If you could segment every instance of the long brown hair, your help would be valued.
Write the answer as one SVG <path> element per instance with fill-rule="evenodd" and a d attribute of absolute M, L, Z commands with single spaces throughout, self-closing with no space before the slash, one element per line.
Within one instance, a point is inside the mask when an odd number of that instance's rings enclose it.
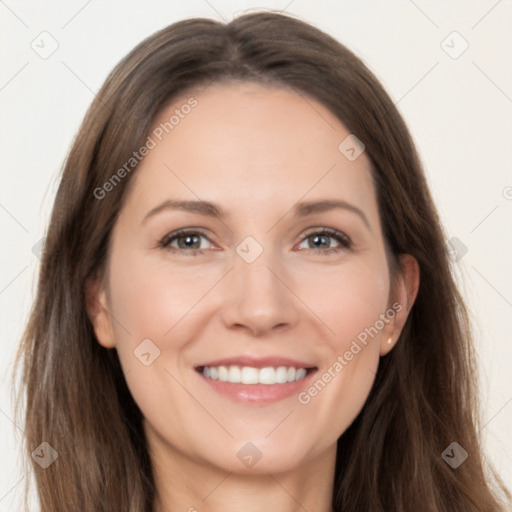
<path fill-rule="evenodd" d="M 479 445 L 476 370 L 467 313 L 453 279 L 444 235 L 414 145 L 399 112 L 376 78 L 358 58 L 339 42 L 303 21 L 277 13 L 262 12 L 243 15 L 226 24 L 207 19 L 189 19 L 170 25 L 143 41 L 116 66 L 93 101 L 66 160 L 49 225 L 41 263 L 37 294 L 15 364 L 23 366 L 19 408 L 26 399 L 25 425 L 27 461 L 32 463 L 42 512 L 62 512 L 72 510 L 150 512 L 155 494 L 153 475 L 141 421 L 141 413 L 128 390 L 115 349 L 104 349 L 97 341 L 86 311 L 85 283 L 103 269 L 111 232 L 136 168 L 111 187 L 107 198 L 100 199 L 97 192 L 146 140 L 155 117 L 172 99 L 194 87 L 217 81 L 246 80 L 287 86 L 324 104 L 363 142 L 370 159 L 384 234 L 394 263 L 403 252 L 416 257 L 422 277 L 418 294 L 397 346 L 381 360 L 374 386 L 360 414 L 339 439 L 333 496 L 334 511 L 409 512 L 500 511 L 498 492 L 511 499 L 497 475 L 492 476 Z M 443 451 L 455 440 L 470 456 L 455 470 L 442 457 Z M 44 470 L 30 454 L 45 441 L 58 453 L 58 458 Z"/>

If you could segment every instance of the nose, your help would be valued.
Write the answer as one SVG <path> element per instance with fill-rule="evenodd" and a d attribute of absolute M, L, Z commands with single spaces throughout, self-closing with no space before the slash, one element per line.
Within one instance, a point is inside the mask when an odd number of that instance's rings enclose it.
<path fill-rule="evenodd" d="M 269 251 L 264 251 L 255 261 L 249 264 L 236 254 L 233 267 L 224 285 L 224 298 L 222 306 L 222 319 L 227 328 L 232 329 L 244 330 L 256 337 L 261 337 L 278 329 L 283 330 L 291 328 L 297 324 L 300 317 L 300 301 L 296 296 L 285 269 L 280 265 Z"/>

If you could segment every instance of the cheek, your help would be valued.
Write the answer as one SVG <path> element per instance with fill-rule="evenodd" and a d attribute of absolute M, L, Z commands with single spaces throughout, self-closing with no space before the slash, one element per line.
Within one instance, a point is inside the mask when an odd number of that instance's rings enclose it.
<path fill-rule="evenodd" d="M 164 397 L 172 402 L 180 403 L 185 407 L 190 398 L 182 393 L 170 374 L 174 376 L 181 382 L 183 377 L 190 369 L 191 362 L 187 358 L 187 349 L 190 341 L 198 338 L 204 325 L 206 295 L 218 278 L 213 271 L 198 278 L 198 273 L 169 267 L 161 264 L 151 265 L 133 256 L 129 258 L 118 259 L 118 264 L 113 266 L 110 273 L 111 303 L 116 348 L 130 391 L 141 409 L 151 417 L 158 413 Z M 178 422 L 173 426 L 179 428 Z"/>
<path fill-rule="evenodd" d="M 189 337 L 195 335 L 190 322 L 198 324 L 194 317 L 195 305 L 211 286 L 208 282 L 159 267 L 149 267 L 133 257 L 117 260 L 119 264 L 113 265 L 110 272 L 111 308 L 117 351 L 130 393 L 146 418 L 150 419 L 160 432 L 173 438 L 176 442 L 187 437 L 186 426 L 189 421 L 190 397 L 179 384 L 184 381 L 182 370 L 191 371 L 181 357 Z M 202 411 L 198 409 L 199 418 L 192 418 L 199 424 Z"/>
<path fill-rule="evenodd" d="M 366 330 L 374 326 L 386 309 L 389 295 L 389 279 L 386 266 L 377 258 L 373 261 L 360 262 L 356 260 L 353 265 L 334 267 L 310 274 L 311 278 L 302 279 L 302 285 L 297 281 L 296 288 L 304 302 L 329 328 L 330 334 L 326 336 L 330 347 L 338 352 L 346 350 L 351 341 L 359 336 L 363 339 Z"/>
<path fill-rule="evenodd" d="M 180 322 L 184 320 L 201 298 L 206 295 L 211 285 L 211 280 L 198 278 L 198 274 L 176 268 L 171 269 L 161 264 L 150 266 L 140 258 L 125 259 L 112 270 L 110 282 L 112 293 L 112 313 L 115 319 L 131 333 L 135 344 L 140 337 L 162 341 L 171 330 Z M 120 341 L 126 338 L 126 333 L 117 326 L 117 332 L 120 336 Z"/>
<path fill-rule="evenodd" d="M 298 396 L 298 401 L 306 414 L 317 419 L 316 425 L 311 425 L 312 430 L 319 425 L 330 425 L 329 432 L 325 439 L 326 443 L 333 442 L 350 425 L 362 408 L 370 392 L 379 363 L 382 322 L 380 317 L 386 312 L 389 290 L 389 280 L 386 266 L 375 259 L 375 264 L 355 265 L 346 271 L 342 270 L 316 280 L 317 285 L 325 285 L 325 293 L 316 292 L 309 295 L 310 306 L 335 334 L 326 336 L 324 347 L 324 365 L 318 372 L 311 386 Z"/>

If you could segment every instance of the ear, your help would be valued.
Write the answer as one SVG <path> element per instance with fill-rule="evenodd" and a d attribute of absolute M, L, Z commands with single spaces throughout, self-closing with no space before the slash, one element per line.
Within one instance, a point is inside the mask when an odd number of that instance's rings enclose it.
<path fill-rule="evenodd" d="M 111 317 L 108 307 L 107 294 L 106 288 L 101 278 L 95 277 L 87 281 L 85 287 L 86 307 L 89 318 L 91 322 L 99 344 L 106 348 L 115 348 L 115 343 Z"/>
<path fill-rule="evenodd" d="M 408 254 L 402 254 L 399 259 L 399 269 L 391 289 L 388 307 L 389 317 L 394 311 L 394 314 L 385 325 L 382 331 L 380 355 L 383 356 L 390 352 L 398 340 L 417 295 L 420 279 L 420 274 L 418 262 L 414 257 Z"/>

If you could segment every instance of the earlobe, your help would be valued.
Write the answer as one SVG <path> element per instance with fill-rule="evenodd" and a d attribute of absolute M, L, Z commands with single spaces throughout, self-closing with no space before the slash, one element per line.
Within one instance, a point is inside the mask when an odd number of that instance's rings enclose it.
<path fill-rule="evenodd" d="M 400 256 L 400 269 L 393 284 L 390 296 L 390 303 L 395 314 L 391 321 L 385 326 L 382 332 L 380 355 L 385 355 L 391 351 L 397 342 L 405 324 L 410 311 L 416 299 L 419 287 L 420 272 L 417 260 L 412 256 L 408 254 L 404 254 Z"/>
<path fill-rule="evenodd" d="M 111 319 L 107 305 L 107 294 L 104 286 L 100 279 L 95 279 L 87 282 L 85 289 L 86 305 L 87 313 L 92 325 L 99 344 L 106 348 L 115 348 L 115 343 Z"/>

